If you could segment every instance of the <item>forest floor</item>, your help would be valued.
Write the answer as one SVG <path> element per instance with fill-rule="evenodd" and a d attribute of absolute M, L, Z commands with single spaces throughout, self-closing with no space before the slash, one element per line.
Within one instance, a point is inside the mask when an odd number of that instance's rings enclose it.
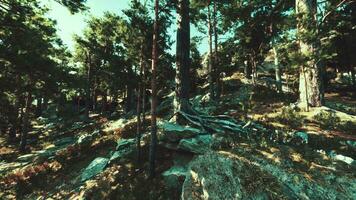
<path fill-rule="evenodd" d="M 200 156 L 190 152 L 167 148 L 163 145 L 158 146 L 156 178 L 148 179 L 147 170 L 148 166 L 149 116 L 145 122 L 145 128 L 142 140 L 142 160 L 139 165 L 130 152 L 128 157 L 117 162 L 106 162 L 99 172 L 83 180 L 83 175 L 90 165 L 98 158 L 111 158 L 119 141 L 129 141 L 136 137 L 136 121 L 134 116 L 124 118 L 92 115 L 90 122 L 84 122 L 78 117 L 67 119 L 54 117 L 39 118 L 32 122 L 33 129 L 29 135 L 29 151 L 21 155 L 17 150 L 17 144 L 9 144 L 4 137 L 0 136 L 0 199 L 162 199 L 177 199 L 194 189 L 190 197 L 201 200 L 206 193 L 213 195 L 218 186 L 207 186 L 202 190 L 196 189 L 204 186 L 194 185 L 187 189 L 190 183 L 179 178 L 175 183 L 176 187 L 168 187 L 167 179 L 162 174 L 176 165 L 189 165 L 190 161 L 200 157 L 205 158 L 202 166 L 211 166 L 204 177 L 209 183 L 209 176 L 217 175 L 222 172 L 213 171 L 215 164 L 218 170 L 229 165 L 219 166 L 219 162 L 210 161 L 209 158 L 222 158 L 233 166 L 233 177 L 239 181 L 242 199 L 353 199 L 356 195 L 356 123 L 356 94 L 346 90 L 331 90 L 326 93 L 326 107 L 311 110 L 307 112 L 301 112 L 292 105 L 298 98 L 291 94 L 280 95 L 263 84 L 253 86 L 241 80 L 240 75 L 236 74 L 224 80 L 224 88 L 220 103 L 204 102 L 204 96 L 192 98 L 193 106 L 197 101 L 202 110 L 212 116 L 223 114 L 245 123 L 257 124 L 268 132 L 286 135 L 287 140 L 291 133 L 303 133 L 298 141 L 279 142 L 267 141 L 263 138 L 237 138 L 227 135 L 224 139 L 224 143 L 212 148 L 212 156 L 204 154 Z M 159 122 L 171 118 L 169 112 L 170 108 L 162 105 L 159 111 Z M 207 88 L 201 87 L 199 92 L 204 94 Z M 228 188 L 229 184 L 221 186 Z M 169 97 L 163 99 L 169 101 Z"/>

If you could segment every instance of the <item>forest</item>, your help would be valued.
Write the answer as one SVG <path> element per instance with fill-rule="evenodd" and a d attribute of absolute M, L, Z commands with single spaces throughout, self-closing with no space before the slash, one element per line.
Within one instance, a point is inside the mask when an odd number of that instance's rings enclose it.
<path fill-rule="evenodd" d="M 0 0 L 0 199 L 157 199 L 208 200 L 231 199 L 257 200 L 280 199 L 356 199 L 356 0 L 125 0 L 109 1 L 87 0 Z M 81 32 L 70 35 L 73 46 L 68 45 L 57 20 L 49 14 L 63 7 L 72 16 L 85 14 L 84 28 Z M 115 6 L 121 7 L 119 12 L 105 11 L 100 15 L 95 13 L 93 5 Z M 76 26 L 73 21 L 67 20 L 68 26 Z"/>

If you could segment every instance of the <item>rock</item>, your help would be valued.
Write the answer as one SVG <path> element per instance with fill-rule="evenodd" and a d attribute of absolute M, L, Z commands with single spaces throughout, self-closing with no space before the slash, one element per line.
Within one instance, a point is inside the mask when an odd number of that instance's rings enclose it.
<path fill-rule="evenodd" d="M 233 140 L 231 136 L 229 135 L 215 134 L 213 135 L 213 139 L 212 148 L 214 149 L 229 148 L 233 144 Z"/>
<path fill-rule="evenodd" d="M 335 154 L 337 155 L 332 155 L 331 157 L 336 160 L 341 161 L 349 165 L 351 165 L 356 166 L 356 161 L 350 157 L 339 154 Z"/>
<path fill-rule="evenodd" d="M 85 133 L 79 136 L 78 141 L 77 139 L 77 143 L 82 145 L 86 144 L 90 144 L 96 137 L 100 135 L 100 130 L 95 130 L 94 132 L 90 133 Z"/>
<path fill-rule="evenodd" d="M 110 163 L 115 162 L 119 162 L 131 156 L 135 152 L 136 148 L 136 140 L 134 139 L 120 139 L 116 148 L 116 151 L 112 153 L 112 154 L 110 158 Z"/>
<path fill-rule="evenodd" d="M 159 145 L 164 147 L 168 149 L 176 151 L 179 150 L 178 145 L 177 143 L 162 142 L 159 142 Z"/>
<path fill-rule="evenodd" d="M 351 149 L 356 150 L 356 141 L 354 141 L 348 140 L 350 141 L 346 141 L 346 143 Z"/>
<path fill-rule="evenodd" d="M 116 129 L 123 128 L 128 121 L 126 119 L 122 118 L 121 118 L 118 120 L 109 122 L 106 126 L 106 128 L 102 131 L 106 132 L 115 131 Z"/>
<path fill-rule="evenodd" d="M 187 126 L 182 126 L 178 124 L 167 122 L 163 122 L 159 124 L 159 127 L 162 129 L 163 133 L 161 140 L 172 142 L 177 142 L 182 139 L 195 137 L 196 136 L 202 133 L 201 132 L 199 129 L 198 129 Z"/>
<path fill-rule="evenodd" d="M 93 139 L 92 135 L 87 133 L 86 134 L 80 135 L 77 141 L 78 144 L 83 145 L 85 144 L 86 145 L 90 143 L 91 143 L 91 142 Z"/>
<path fill-rule="evenodd" d="M 84 126 L 84 122 L 74 122 L 71 128 L 71 130 L 79 129 L 80 128 Z"/>
<path fill-rule="evenodd" d="M 204 199 L 204 200 L 211 199 L 242 199 L 242 194 L 240 180 L 236 175 L 235 171 L 238 171 L 237 168 L 242 168 L 239 164 L 231 159 L 217 153 L 209 152 L 209 153 L 199 156 L 190 163 L 182 189 L 182 193 L 181 197 L 183 200 Z"/>
<path fill-rule="evenodd" d="M 59 146 L 71 144 L 75 142 L 75 139 L 72 137 L 66 137 L 55 141 L 54 144 L 55 146 Z"/>
<path fill-rule="evenodd" d="M 47 123 L 49 124 L 45 125 L 44 129 L 46 129 L 46 130 L 55 128 L 55 124 L 53 123 Z"/>
<path fill-rule="evenodd" d="M 200 135 L 194 138 L 180 140 L 178 147 L 179 149 L 187 151 L 198 154 L 203 154 L 210 150 L 213 140 L 211 135 Z"/>
<path fill-rule="evenodd" d="M 81 181 L 85 181 L 93 177 L 103 171 L 104 169 L 107 165 L 109 161 L 109 159 L 101 157 L 97 157 L 99 158 L 94 159 L 84 171 L 81 176 Z"/>
<path fill-rule="evenodd" d="M 32 154 L 26 154 L 18 157 L 17 160 L 18 161 L 23 162 L 27 162 L 32 160 L 38 155 L 36 154 L 30 153 Z"/>
<path fill-rule="evenodd" d="M 188 169 L 182 166 L 173 166 L 168 170 L 162 173 L 167 188 L 172 189 L 180 189 L 183 183 L 186 176 L 187 170 Z"/>
<path fill-rule="evenodd" d="M 136 144 L 136 140 L 134 139 L 120 139 L 117 141 L 117 145 L 116 149 L 117 151 L 120 150 L 124 149 Z"/>
<path fill-rule="evenodd" d="M 302 143 L 307 144 L 308 144 L 308 133 L 302 132 L 296 132 L 295 135 L 295 137 L 300 138 L 302 142 Z"/>

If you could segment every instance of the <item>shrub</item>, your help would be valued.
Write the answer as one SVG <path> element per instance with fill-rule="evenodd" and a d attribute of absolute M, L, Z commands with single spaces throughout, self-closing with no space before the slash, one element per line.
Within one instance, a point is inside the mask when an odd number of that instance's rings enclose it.
<path fill-rule="evenodd" d="M 340 121 L 341 121 L 339 117 L 333 112 L 323 111 L 322 111 L 316 115 L 315 118 L 320 124 L 322 128 L 329 129 L 335 129 L 340 125 Z"/>
<path fill-rule="evenodd" d="M 348 132 L 352 134 L 355 134 L 356 136 L 356 124 L 350 121 L 345 121 L 347 122 L 341 123 L 339 124 L 337 128 L 343 131 Z"/>
<path fill-rule="evenodd" d="M 303 116 L 300 115 L 297 111 L 290 107 L 283 107 L 282 110 L 281 114 L 277 117 L 277 120 L 283 123 L 285 123 L 289 125 L 289 126 L 293 128 L 297 128 L 301 126 L 302 126 L 304 120 Z"/>

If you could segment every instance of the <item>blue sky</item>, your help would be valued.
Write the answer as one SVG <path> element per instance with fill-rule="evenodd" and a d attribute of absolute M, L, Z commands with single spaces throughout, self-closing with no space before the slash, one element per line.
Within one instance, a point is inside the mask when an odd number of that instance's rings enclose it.
<path fill-rule="evenodd" d="M 122 15 L 122 10 L 129 8 L 129 4 L 130 0 L 87 0 L 87 6 L 91 9 L 87 12 L 74 14 L 73 16 L 68 10 L 68 9 L 59 4 L 54 1 L 42 0 L 45 4 L 50 10 L 48 14 L 51 18 L 57 21 L 58 34 L 63 41 L 69 48 L 70 50 L 74 49 L 73 35 L 76 34 L 80 35 L 86 26 L 86 20 L 90 18 L 90 16 L 100 16 L 107 11 Z M 206 51 L 208 45 L 205 38 L 199 46 L 199 51 L 202 53 Z M 176 25 L 174 24 L 169 31 L 171 34 L 171 39 L 175 40 Z M 195 28 L 191 25 L 192 31 L 191 36 L 202 35 L 197 32 Z M 175 43 L 172 47 L 171 52 L 174 53 L 175 51 Z"/>

